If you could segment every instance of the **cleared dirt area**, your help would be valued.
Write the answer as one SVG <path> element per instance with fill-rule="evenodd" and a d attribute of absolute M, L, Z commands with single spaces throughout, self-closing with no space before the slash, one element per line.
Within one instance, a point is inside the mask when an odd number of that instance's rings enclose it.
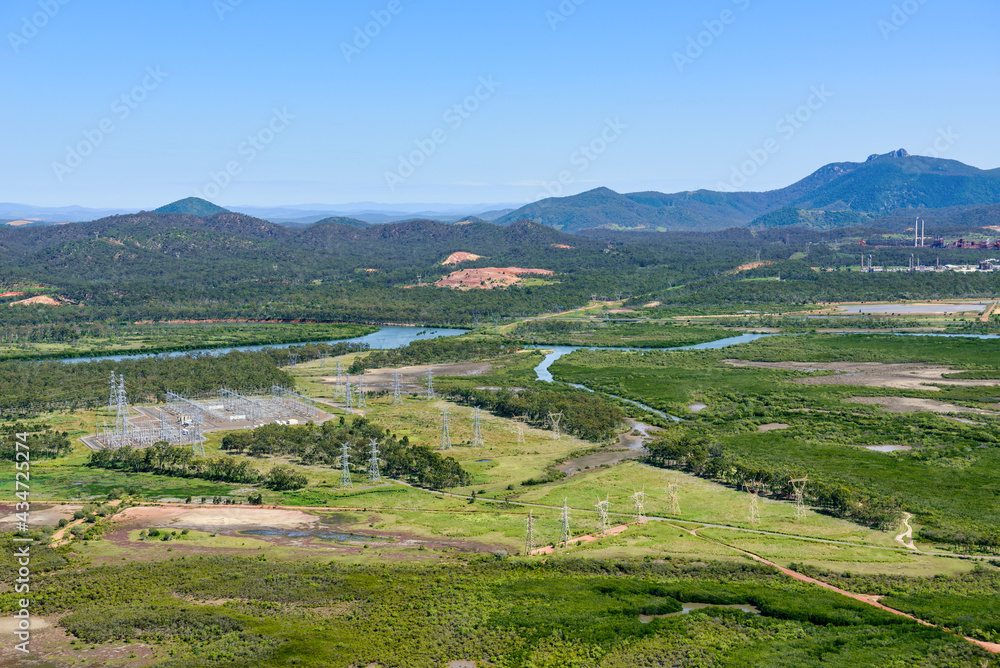
<path fill-rule="evenodd" d="M 757 429 L 759 433 L 766 433 L 772 431 L 788 429 L 790 425 L 782 423 L 769 423 L 767 424 L 759 425 Z"/>
<path fill-rule="evenodd" d="M 741 265 L 734 269 L 732 273 L 738 273 L 772 265 L 774 263 L 770 261 L 760 261 L 748 263 Z"/>
<path fill-rule="evenodd" d="M 473 289 L 492 289 L 509 287 L 522 281 L 524 276 L 550 276 L 554 274 L 551 270 L 539 269 L 530 269 L 514 267 L 500 268 L 491 267 L 487 268 L 459 270 L 438 281 L 434 285 L 445 288 L 466 290 Z"/>
<path fill-rule="evenodd" d="M 552 244 L 553 249 L 554 248 L 565 249 L 574 249 L 575 247 L 563 244 Z"/>
<path fill-rule="evenodd" d="M 254 528 L 264 526 L 282 529 L 292 529 L 317 523 L 320 518 L 302 511 L 253 507 L 229 506 L 201 506 L 183 507 L 161 506 L 145 506 L 127 509 L 114 517 L 114 523 L 124 527 L 144 528 L 153 527 L 173 527 L 209 531 L 225 529 Z"/>
<path fill-rule="evenodd" d="M 32 504 L 29 515 L 29 526 L 54 526 L 62 519 L 70 519 L 75 512 L 81 509 L 82 505 L 49 506 L 36 505 Z M 0 505 L 0 531 L 13 531 L 19 520 L 15 517 L 16 508 L 11 505 Z"/>
<path fill-rule="evenodd" d="M 856 385 L 861 386 L 940 391 L 935 385 L 977 386 L 1000 386 L 1000 380 L 966 380 L 944 379 L 943 375 L 958 372 L 950 367 L 910 363 L 900 364 L 838 362 L 757 362 L 738 360 L 724 360 L 730 365 L 742 368 L 748 367 L 809 372 L 834 372 L 834 375 L 828 375 L 793 379 L 792 382 L 814 385 Z"/>
<path fill-rule="evenodd" d="M 452 254 L 446 259 L 442 263 L 443 266 L 457 265 L 463 262 L 481 259 L 481 256 L 467 252 L 457 252 Z"/>
<path fill-rule="evenodd" d="M 966 413 L 984 415 L 997 415 L 997 413 L 973 408 L 969 408 L 935 400 L 903 397 L 852 397 L 843 400 L 850 403 L 879 406 L 888 412 L 903 413 L 921 412 L 948 413 Z"/>
<path fill-rule="evenodd" d="M 50 297 L 46 296 L 37 296 L 26 299 L 13 302 L 9 305 L 35 305 L 58 306 L 62 306 L 61 302 Z"/>
<path fill-rule="evenodd" d="M 401 388 L 403 392 L 426 391 L 427 370 L 433 371 L 434 377 L 444 376 L 461 377 L 475 376 L 487 374 L 492 370 L 492 365 L 488 363 L 450 363 L 446 364 L 424 365 L 402 367 L 398 369 L 401 377 Z M 392 390 L 394 383 L 394 374 L 397 369 L 379 369 L 367 371 L 364 375 L 365 390 L 373 391 Z M 332 385 L 336 384 L 336 377 L 329 376 L 319 379 L 323 384 Z"/>

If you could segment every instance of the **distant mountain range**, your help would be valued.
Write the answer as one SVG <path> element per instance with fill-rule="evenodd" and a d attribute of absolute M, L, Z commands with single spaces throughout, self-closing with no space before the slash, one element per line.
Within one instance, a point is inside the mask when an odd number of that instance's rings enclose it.
<path fill-rule="evenodd" d="M 714 230 L 735 227 L 770 227 L 796 225 L 829 228 L 869 223 L 902 210 L 958 216 L 970 209 L 1000 204 L 1000 169 L 981 170 L 956 161 L 910 155 L 903 149 L 888 154 L 871 156 L 863 163 L 844 162 L 827 165 L 804 179 L 783 189 L 765 192 L 724 192 L 704 190 L 670 194 L 651 192 L 621 194 L 604 187 L 569 197 L 545 199 L 521 208 L 497 219 L 497 224 L 508 224 L 525 218 L 572 234 L 589 229 L 644 231 Z"/>

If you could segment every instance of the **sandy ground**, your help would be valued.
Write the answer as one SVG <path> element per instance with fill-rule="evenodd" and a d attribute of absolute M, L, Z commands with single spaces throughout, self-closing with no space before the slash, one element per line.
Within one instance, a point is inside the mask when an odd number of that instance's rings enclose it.
<path fill-rule="evenodd" d="M 69 520 L 76 511 L 82 509 L 81 505 L 52 506 L 48 507 L 41 505 L 33 505 L 29 512 L 29 526 L 55 526 L 61 518 Z M 13 505 L 0 505 L 0 531 L 13 531 L 16 524 L 19 520 L 15 517 L 16 509 Z"/>
<path fill-rule="evenodd" d="M 24 654 L 14 649 L 14 619 L 5 617 L 0 619 L 0 666 L 51 668 L 55 666 L 84 665 L 91 666 L 112 665 L 130 668 L 153 665 L 154 659 L 151 646 L 139 642 L 123 643 L 117 642 L 92 648 L 85 644 L 73 646 L 69 644 L 71 637 L 62 629 L 55 625 L 55 619 L 32 616 L 31 622 L 30 658 L 24 658 Z"/>
<path fill-rule="evenodd" d="M 779 423 L 770 423 L 757 426 L 758 433 L 764 433 L 777 430 L 783 430 L 789 428 L 789 424 Z"/>
<path fill-rule="evenodd" d="M 958 372 L 948 367 L 913 363 L 897 364 L 843 362 L 754 362 L 738 360 L 724 360 L 730 365 L 743 368 L 749 367 L 810 372 L 825 371 L 834 371 L 835 375 L 793 379 L 793 382 L 815 385 L 857 385 L 861 386 L 940 391 L 935 385 L 977 386 L 1000 386 L 1000 380 L 962 380 L 944 379 L 943 375 Z"/>
<path fill-rule="evenodd" d="M 563 244 L 553 244 L 551 245 L 553 248 L 564 249 L 574 249 L 575 247 Z"/>
<path fill-rule="evenodd" d="M 409 366 L 399 368 L 403 393 L 426 391 L 427 370 L 433 371 L 434 377 L 448 376 L 455 377 L 464 377 L 488 374 L 492 369 L 492 365 L 488 363 L 448 363 L 444 364 Z M 367 371 L 364 375 L 364 381 L 365 389 L 370 391 L 393 390 L 395 369 L 379 369 Z M 336 381 L 336 376 L 327 376 L 320 379 L 323 384 L 334 385 Z"/>
<path fill-rule="evenodd" d="M 320 518 L 300 511 L 243 506 L 230 506 L 220 505 L 207 507 L 201 506 L 182 507 L 162 506 L 146 506 L 130 508 L 115 516 L 115 523 L 124 527 L 145 528 L 153 526 L 161 528 L 166 527 L 187 528 L 208 531 L 219 529 L 257 528 L 263 526 L 280 529 L 292 529 L 317 523 Z"/>
<path fill-rule="evenodd" d="M 450 255 L 447 259 L 442 262 L 442 265 L 446 266 L 459 264 L 463 262 L 481 259 L 481 256 L 467 252 L 457 252 Z"/>
<path fill-rule="evenodd" d="M 966 413 L 984 415 L 997 415 L 997 413 L 973 408 L 969 408 L 935 400 L 903 397 L 853 397 L 845 399 L 846 402 L 869 405 L 877 405 L 889 412 L 901 413 L 922 412 L 947 413 Z"/>
<path fill-rule="evenodd" d="M 36 305 L 59 306 L 63 304 L 59 301 L 47 296 L 37 296 L 26 299 L 13 302 L 9 305 Z"/>
<path fill-rule="evenodd" d="M 554 272 L 543 269 L 528 269 L 515 267 L 499 268 L 492 267 L 488 268 L 459 270 L 434 283 L 438 287 L 467 290 L 472 289 L 489 289 L 509 287 L 521 282 L 523 276 L 552 276 Z"/>

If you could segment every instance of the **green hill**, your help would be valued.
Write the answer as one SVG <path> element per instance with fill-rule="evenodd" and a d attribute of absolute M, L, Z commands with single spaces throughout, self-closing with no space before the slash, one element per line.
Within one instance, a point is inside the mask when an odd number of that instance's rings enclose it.
<path fill-rule="evenodd" d="M 210 202 L 196 197 L 189 197 L 169 204 L 159 208 L 154 211 L 156 213 L 180 213 L 202 217 L 206 217 L 221 213 L 229 213 L 229 211 Z"/>

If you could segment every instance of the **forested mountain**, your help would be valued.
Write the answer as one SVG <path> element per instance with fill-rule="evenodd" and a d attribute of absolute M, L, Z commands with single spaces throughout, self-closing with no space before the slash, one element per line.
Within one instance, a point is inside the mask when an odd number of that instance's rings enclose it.
<path fill-rule="evenodd" d="M 215 214 L 228 212 L 229 211 L 203 199 L 195 197 L 191 197 L 171 203 L 155 210 L 156 213 L 180 213 L 198 216 L 210 216 Z"/>
<path fill-rule="evenodd" d="M 620 194 L 604 187 L 569 197 L 544 199 L 502 217 L 496 222 L 506 224 L 524 218 L 568 232 L 597 228 L 624 230 L 710 230 L 741 226 L 779 226 L 797 224 L 826 228 L 852 225 L 903 209 L 930 210 L 950 209 L 947 216 L 959 216 L 968 208 L 1000 204 L 1000 169 L 985 171 L 952 160 L 910 155 L 902 150 L 883 155 L 873 155 L 864 163 L 836 163 L 825 166 L 804 179 L 786 188 L 765 192 L 721 192 L 705 190 L 670 194 L 651 192 Z"/>

